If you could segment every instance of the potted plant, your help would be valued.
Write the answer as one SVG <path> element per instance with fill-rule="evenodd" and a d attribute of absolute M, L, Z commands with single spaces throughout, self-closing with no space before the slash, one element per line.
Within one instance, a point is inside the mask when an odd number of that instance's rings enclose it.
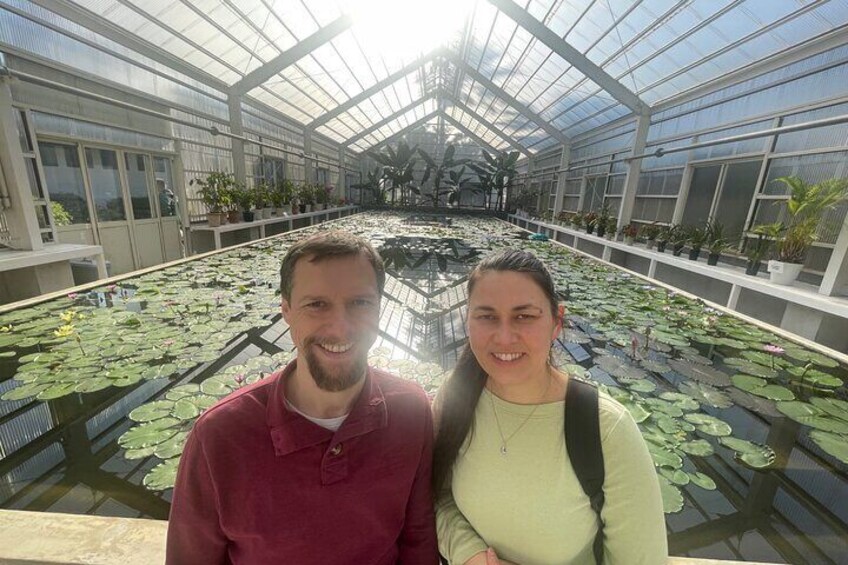
<path fill-rule="evenodd" d="M 709 234 L 706 227 L 693 226 L 688 229 L 687 238 L 687 242 L 690 244 L 689 259 L 694 261 L 698 259 L 703 245 L 707 242 Z"/>
<path fill-rule="evenodd" d="M 775 179 L 789 187 L 790 197 L 785 202 L 788 219 L 783 237 L 777 242 L 777 259 L 769 261 L 768 268 L 772 282 L 783 285 L 790 285 L 797 279 L 803 267 L 807 252 L 815 240 L 820 221 L 824 212 L 837 206 L 848 198 L 848 179 L 831 179 L 812 185 L 794 176 Z"/>
<path fill-rule="evenodd" d="M 324 210 L 329 206 L 331 197 L 331 193 L 334 188 L 330 185 L 326 185 L 322 187 L 315 186 L 315 210 Z"/>
<path fill-rule="evenodd" d="M 617 218 L 613 216 L 608 216 L 605 221 L 605 236 L 609 239 L 614 239 L 616 233 L 617 223 Z"/>
<path fill-rule="evenodd" d="M 261 181 L 252 189 L 253 195 L 253 201 L 255 209 L 254 214 L 255 219 L 260 220 L 271 217 L 270 215 L 266 216 L 266 203 L 269 203 L 270 198 L 267 184 L 263 181 Z"/>
<path fill-rule="evenodd" d="M 223 191 L 224 205 L 227 215 L 227 222 L 232 224 L 239 223 L 242 219 L 241 211 L 238 204 L 235 200 L 235 191 L 239 190 L 237 186 L 234 184 Z"/>
<path fill-rule="evenodd" d="M 679 257 L 688 240 L 688 234 L 686 229 L 682 226 L 672 226 L 669 236 L 669 242 L 672 246 L 673 255 Z"/>
<path fill-rule="evenodd" d="M 245 222 L 249 222 L 253 221 L 255 216 L 251 208 L 255 201 L 255 195 L 254 191 L 240 184 L 238 184 L 232 188 L 232 196 L 234 201 L 242 212 L 242 218 Z"/>
<path fill-rule="evenodd" d="M 193 179 L 188 183 L 191 185 L 197 184 L 201 187 L 198 191 L 198 195 L 208 210 L 207 219 L 210 227 L 217 227 L 226 222 L 225 206 L 226 202 L 227 192 L 235 182 L 233 177 L 230 173 L 218 172 L 212 172 L 204 179 Z"/>
<path fill-rule="evenodd" d="M 625 243 L 628 245 L 633 245 L 640 232 L 640 226 L 634 223 L 630 223 L 622 227 L 620 233 L 624 238 Z"/>
<path fill-rule="evenodd" d="M 592 234 L 598 222 L 598 217 L 597 213 L 589 211 L 591 212 L 586 213 L 584 217 L 584 221 L 586 228 L 586 234 Z"/>
<path fill-rule="evenodd" d="M 652 249 L 655 244 L 660 231 L 660 228 L 655 221 L 654 223 L 642 226 L 640 229 L 640 234 L 645 238 L 646 242 L 646 249 Z"/>
<path fill-rule="evenodd" d="M 301 213 L 306 213 L 311 212 L 312 206 L 314 202 L 314 191 L 312 185 L 308 183 L 304 183 L 297 189 L 297 196 Z"/>
<path fill-rule="evenodd" d="M 277 215 L 280 216 L 290 215 L 292 212 L 292 201 L 295 191 L 294 183 L 289 179 L 283 179 L 277 183 L 274 193 L 276 197 L 274 204 L 277 209 Z"/>
<path fill-rule="evenodd" d="M 762 259 L 768 252 L 773 241 L 777 239 L 783 230 L 783 226 L 780 222 L 769 224 L 761 224 L 754 227 L 751 231 L 757 236 L 757 240 L 750 240 L 746 242 L 746 255 L 748 260 L 746 266 L 746 274 L 756 276 L 760 268 Z"/>
<path fill-rule="evenodd" d="M 670 226 L 666 225 L 659 228 L 657 235 L 657 252 L 663 253 L 671 237 L 673 230 L 676 229 L 676 226 Z"/>
<path fill-rule="evenodd" d="M 570 223 L 570 215 L 566 210 L 565 212 L 564 210 L 559 212 L 557 216 L 557 220 L 560 225 L 564 226 Z"/>
<path fill-rule="evenodd" d="M 706 244 L 708 245 L 709 252 L 708 261 L 708 265 L 714 266 L 717 265 L 721 253 L 730 245 L 724 234 L 724 228 L 722 224 L 716 220 L 708 221 L 707 228 L 708 236 Z"/>
<path fill-rule="evenodd" d="M 605 203 L 602 207 L 597 219 L 596 226 L 596 232 L 599 237 L 603 237 L 607 232 L 608 223 L 609 215 L 609 208 Z"/>
<path fill-rule="evenodd" d="M 574 228 L 574 229 L 578 230 L 582 228 L 584 223 L 584 215 L 580 212 L 576 212 L 571 218 L 571 224 Z"/>

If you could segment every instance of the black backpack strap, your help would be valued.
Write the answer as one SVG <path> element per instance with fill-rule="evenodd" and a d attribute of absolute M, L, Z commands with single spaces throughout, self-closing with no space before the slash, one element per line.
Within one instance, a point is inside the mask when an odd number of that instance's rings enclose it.
<path fill-rule="evenodd" d="M 584 491 L 589 498 L 591 506 L 598 518 L 598 530 L 593 546 L 596 563 L 600 565 L 603 559 L 603 522 L 601 514 L 604 503 L 603 483 L 605 475 L 603 455 L 601 445 L 597 388 L 590 383 L 569 377 L 565 402 L 565 443 L 570 462 Z"/>

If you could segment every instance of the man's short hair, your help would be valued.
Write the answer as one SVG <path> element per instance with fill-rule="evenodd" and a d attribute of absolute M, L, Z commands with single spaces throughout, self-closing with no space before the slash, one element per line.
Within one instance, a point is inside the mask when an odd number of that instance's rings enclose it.
<path fill-rule="evenodd" d="M 281 282 L 280 287 L 282 297 L 290 302 L 292 290 L 295 265 L 300 259 L 305 258 L 310 262 L 316 262 L 328 259 L 358 255 L 364 256 L 374 269 L 376 277 L 378 295 L 382 295 L 385 281 L 385 270 L 381 257 L 366 239 L 348 232 L 340 230 L 334 230 L 317 234 L 296 243 L 289 248 L 282 262 L 280 273 Z"/>

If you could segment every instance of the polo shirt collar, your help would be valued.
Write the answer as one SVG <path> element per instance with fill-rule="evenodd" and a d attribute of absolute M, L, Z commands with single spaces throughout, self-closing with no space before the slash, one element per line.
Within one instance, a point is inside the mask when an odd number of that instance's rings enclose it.
<path fill-rule="evenodd" d="M 387 426 L 388 420 L 385 398 L 371 368 L 367 368 L 364 385 L 350 412 L 340 428 L 335 432 L 321 427 L 286 407 L 285 382 L 295 371 L 297 359 L 294 359 L 279 373 L 271 387 L 271 393 L 266 410 L 267 424 L 269 428 L 276 455 L 283 456 L 308 447 L 332 440 L 334 444 Z"/>

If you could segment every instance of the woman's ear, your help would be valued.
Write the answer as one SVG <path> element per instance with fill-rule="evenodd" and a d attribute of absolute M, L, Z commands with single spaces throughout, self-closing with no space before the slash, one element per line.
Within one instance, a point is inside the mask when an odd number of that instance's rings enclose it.
<path fill-rule="evenodd" d="M 557 313 L 556 324 L 554 330 L 554 334 L 552 338 L 554 341 L 563 329 L 564 322 L 566 311 L 564 304 L 559 304 L 557 308 Z"/>

